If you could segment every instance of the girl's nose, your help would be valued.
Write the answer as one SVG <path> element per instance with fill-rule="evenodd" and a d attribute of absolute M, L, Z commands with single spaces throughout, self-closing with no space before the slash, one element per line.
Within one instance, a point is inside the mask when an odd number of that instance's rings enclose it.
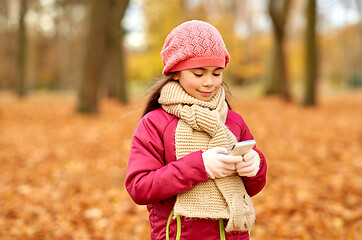
<path fill-rule="evenodd" d="M 212 86 L 213 85 L 213 81 L 212 76 L 206 76 L 204 81 L 203 82 L 203 86 L 208 87 Z"/>

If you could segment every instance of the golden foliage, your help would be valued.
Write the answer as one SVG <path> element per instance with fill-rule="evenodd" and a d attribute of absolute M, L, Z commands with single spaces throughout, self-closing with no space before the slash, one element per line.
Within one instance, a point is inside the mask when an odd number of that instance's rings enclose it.
<path fill-rule="evenodd" d="M 134 204 L 124 189 L 124 180 L 131 138 L 140 116 L 142 103 L 134 102 L 129 105 L 122 105 L 111 100 L 102 101 L 100 116 L 87 116 L 74 114 L 75 102 L 72 97 L 61 95 L 33 95 L 26 102 L 2 93 L 0 100 L 0 175 L 0 239 L 149 239 L 148 215 L 145 207 Z M 235 99 L 230 100 L 233 108 L 243 116 L 268 161 L 268 176 L 266 188 L 253 199 L 258 215 L 251 239 L 358 239 L 362 234 L 362 115 L 360 105 L 362 98 L 361 91 L 321 99 L 320 107 L 304 108 L 272 98 L 254 101 Z"/>

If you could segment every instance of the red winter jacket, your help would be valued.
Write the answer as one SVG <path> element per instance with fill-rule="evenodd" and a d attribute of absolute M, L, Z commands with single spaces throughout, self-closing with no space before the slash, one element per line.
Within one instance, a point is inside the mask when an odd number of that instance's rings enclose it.
<path fill-rule="evenodd" d="M 128 166 L 125 184 L 128 191 L 135 203 L 147 206 L 151 228 L 151 240 L 166 240 L 166 225 L 176 199 L 176 195 L 182 193 L 191 189 L 201 182 L 207 181 L 208 177 L 203 162 L 201 150 L 189 154 L 176 161 L 175 152 L 175 131 L 179 119 L 160 108 L 146 114 L 141 120 L 136 129 L 133 137 Z M 220 239 L 219 224 L 219 220 L 203 219 L 186 219 L 181 217 L 181 240 L 213 240 Z M 254 139 L 241 116 L 229 109 L 225 124 L 236 137 L 238 141 L 249 140 Z M 255 177 L 243 177 L 244 183 L 247 191 L 250 196 L 254 196 L 264 187 L 266 180 L 266 163 L 262 152 L 254 147 L 254 150 L 258 152 L 261 160 L 260 169 Z M 249 239 L 249 234 L 246 232 L 226 232 L 226 240 L 244 240 Z M 172 217 L 169 227 L 169 233 L 170 239 L 176 239 L 177 220 Z"/>

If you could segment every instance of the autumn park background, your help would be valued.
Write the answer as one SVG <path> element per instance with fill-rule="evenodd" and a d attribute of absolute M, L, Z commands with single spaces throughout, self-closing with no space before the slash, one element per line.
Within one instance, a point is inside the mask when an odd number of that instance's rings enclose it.
<path fill-rule="evenodd" d="M 196 19 L 208 21 L 220 30 L 231 56 L 231 61 L 224 73 L 224 79 L 231 91 L 230 101 L 232 108 L 243 116 L 268 162 L 267 184 L 263 191 L 253 198 L 257 216 L 256 223 L 251 235 L 254 240 L 291 239 L 362 239 L 362 2 L 358 0 L 265 0 L 261 1 L 243 0 L 87 0 L 0 0 L 0 239 L 8 240 L 23 239 L 70 239 L 131 239 L 140 240 L 149 239 L 148 215 L 145 207 L 134 204 L 123 187 L 131 139 L 145 103 L 147 90 L 160 75 L 163 67 L 159 54 L 165 38 L 174 27 L 186 20 Z"/>

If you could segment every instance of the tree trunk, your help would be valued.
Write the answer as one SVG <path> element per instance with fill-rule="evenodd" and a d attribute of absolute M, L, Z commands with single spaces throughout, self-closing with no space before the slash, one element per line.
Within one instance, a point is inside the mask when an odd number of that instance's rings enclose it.
<path fill-rule="evenodd" d="M 125 68 L 125 49 L 123 43 L 124 42 L 125 30 L 122 26 L 121 28 L 120 41 L 120 66 L 119 64 L 120 70 L 120 77 L 118 81 L 117 96 L 120 101 L 120 102 L 125 103 L 129 102 L 128 101 L 127 86 L 127 82 Z"/>
<path fill-rule="evenodd" d="M 128 100 L 126 85 L 125 62 L 124 63 L 125 53 L 123 43 L 125 31 L 121 25 L 121 20 L 123 19 L 126 10 L 130 0 L 108 0 L 110 9 L 109 21 L 107 29 L 107 38 L 108 42 L 107 47 L 108 58 L 109 68 L 109 77 L 107 86 L 108 90 L 108 96 L 118 98 L 122 103 L 126 103 Z"/>
<path fill-rule="evenodd" d="M 96 0 L 91 1 L 89 21 L 89 29 L 86 46 L 87 46 L 84 62 L 83 71 L 77 109 L 79 112 L 90 113 L 98 113 L 98 89 L 104 62 L 105 38 L 106 34 L 105 32 L 108 14 L 107 10 L 108 10 L 107 4 L 102 1 Z"/>
<path fill-rule="evenodd" d="M 17 93 L 19 97 L 23 97 L 27 94 L 26 87 L 26 59 L 27 53 L 26 55 L 27 50 L 26 31 L 25 17 L 27 10 L 27 0 L 21 0 L 20 5 L 20 16 L 19 21 L 18 40 L 18 44 L 17 65 L 18 79 L 16 89 Z"/>
<path fill-rule="evenodd" d="M 306 40 L 305 45 L 306 43 L 306 71 L 305 88 L 305 92 L 303 101 L 303 105 L 316 105 L 316 95 L 317 73 L 317 60 L 316 37 L 316 0 L 309 0 L 307 6 L 306 13 L 307 19 Z"/>
<path fill-rule="evenodd" d="M 283 47 L 284 45 L 285 27 L 287 15 L 289 9 L 290 1 L 288 0 L 281 1 L 279 0 L 270 0 L 269 9 L 270 16 L 272 20 L 273 24 L 274 32 L 274 44 L 271 58 L 270 67 L 266 90 L 266 94 L 270 95 L 272 94 L 281 95 L 285 100 L 290 100 L 289 84 L 287 79 L 285 57 Z"/>

